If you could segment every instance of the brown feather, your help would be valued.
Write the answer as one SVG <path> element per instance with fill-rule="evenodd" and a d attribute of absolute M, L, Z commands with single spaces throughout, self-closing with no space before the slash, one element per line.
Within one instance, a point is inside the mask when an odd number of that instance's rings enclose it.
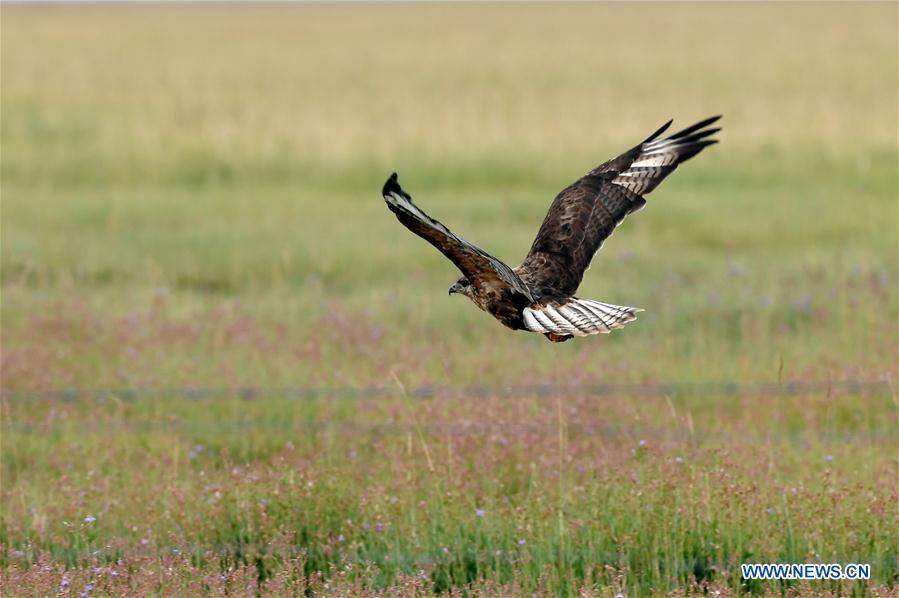
<path fill-rule="evenodd" d="M 514 328 L 522 328 L 521 311 L 523 307 L 535 301 L 529 289 L 508 265 L 476 246 L 459 237 L 438 221 L 430 217 L 413 203 L 410 195 L 400 188 L 395 172 L 385 184 L 382 193 L 388 207 L 403 225 L 435 247 L 459 268 L 477 293 L 472 298 L 479 307 L 491 313 L 508 326 Z"/>
<path fill-rule="evenodd" d="M 668 127 L 668 123 L 640 144 L 599 166 L 559 193 L 552 203 L 526 258 L 515 271 L 530 288 L 539 301 L 569 297 L 575 293 L 594 255 L 625 217 L 643 207 L 646 202 L 642 195 L 650 192 L 680 164 L 716 141 L 706 138 L 720 129 L 705 129 L 720 117 L 712 117 L 661 140 L 655 140 Z"/>

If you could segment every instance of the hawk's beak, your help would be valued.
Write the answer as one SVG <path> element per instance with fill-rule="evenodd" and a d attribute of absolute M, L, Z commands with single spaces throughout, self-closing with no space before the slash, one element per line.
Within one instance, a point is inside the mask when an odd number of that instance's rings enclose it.
<path fill-rule="evenodd" d="M 449 288 L 448 295 L 452 295 L 454 293 L 458 293 L 460 292 L 462 287 L 457 283 L 454 284 L 454 285 Z"/>

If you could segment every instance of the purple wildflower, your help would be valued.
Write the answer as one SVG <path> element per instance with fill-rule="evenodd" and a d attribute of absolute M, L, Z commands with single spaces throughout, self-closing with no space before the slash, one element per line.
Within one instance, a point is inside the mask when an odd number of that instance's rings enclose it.
<path fill-rule="evenodd" d="M 259 504 L 263 506 L 267 506 L 269 503 L 268 499 L 266 498 L 262 498 L 259 500 Z"/>
<path fill-rule="evenodd" d="M 519 539 L 517 542 L 518 545 L 521 546 L 526 544 L 526 540 L 524 539 Z"/>
<path fill-rule="evenodd" d="M 486 511 L 483 509 L 477 509 L 475 512 L 476 516 L 480 518 L 482 518 L 486 515 Z"/>
<path fill-rule="evenodd" d="M 801 313 L 806 314 L 810 313 L 811 309 L 811 300 L 810 295 L 806 294 L 802 294 L 792 305 L 793 309 Z"/>
<path fill-rule="evenodd" d="M 88 515 L 88 516 L 84 518 L 84 522 L 88 524 L 90 524 L 96 521 L 96 517 L 92 516 L 93 515 Z"/>

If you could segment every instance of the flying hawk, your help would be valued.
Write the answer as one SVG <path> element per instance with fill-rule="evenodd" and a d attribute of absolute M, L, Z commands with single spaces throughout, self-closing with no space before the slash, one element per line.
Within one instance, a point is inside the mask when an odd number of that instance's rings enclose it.
<path fill-rule="evenodd" d="M 449 288 L 449 294 L 461 293 L 512 330 L 527 330 L 543 334 L 552 342 L 562 342 L 574 337 L 610 332 L 635 319 L 640 309 L 609 304 L 574 296 L 595 253 L 626 216 L 642 208 L 646 203 L 644 196 L 653 190 L 681 163 L 718 141 L 709 137 L 721 129 L 709 127 L 721 117 L 716 115 L 663 139 L 657 139 L 671 124 L 671 120 L 637 146 L 592 170 L 559 193 L 552 203 L 526 258 L 518 267 L 513 268 L 457 235 L 422 211 L 399 185 L 396 172 L 392 174 L 383 187 L 382 194 L 389 208 L 403 225 L 433 245 L 459 268 L 464 275 Z"/>

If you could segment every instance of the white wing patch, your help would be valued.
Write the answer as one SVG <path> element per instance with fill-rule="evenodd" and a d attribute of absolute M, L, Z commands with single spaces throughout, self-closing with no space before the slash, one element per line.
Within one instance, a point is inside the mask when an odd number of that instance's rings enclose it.
<path fill-rule="evenodd" d="M 394 192 L 391 192 L 384 196 L 386 201 L 395 205 L 401 206 L 413 214 L 420 219 L 426 222 L 433 222 L 433 220 L 425 214 L 413 203 L 406 198 L 399 194 Z"/>
<path fill-rule="evenodd" d="M 523 315 L 526 327 L 533 332 L 580 336 L 586 336 L 601 333 L 608 333 L 612 330 L 621 328 L 627 323 L 636 319 L 636 313 L 643 310 L 631 307 L 614 305 L 586 299 L 571 299 L 563 305 L 548 305 L 537 308 L 524 308 Z"/>
<path fill-rule="evenodd" d="M 665 166 L 676 162 L 676 154 L 670 154 L 660 153 L 650 154 L 644 153 L 638 160 L 631 164 L 631 168 L 640 167 L 654 167 Z M 621 172 L 619 176 L 628 174 L 628 171 Z"/>
<path fill-rule="evenodd" d="M 613 183 L 638 195 L 649 193 L 682 162 L 690 158 L 707 146 L 717 142 L 706 138 L 720 130 L 719 128 L 704 129 L 720 117 L 712 117 L 667 138 L 646 142 L 640 146 L 640 155 L 632 162 L 628 168 L 618 173 Z"/>

